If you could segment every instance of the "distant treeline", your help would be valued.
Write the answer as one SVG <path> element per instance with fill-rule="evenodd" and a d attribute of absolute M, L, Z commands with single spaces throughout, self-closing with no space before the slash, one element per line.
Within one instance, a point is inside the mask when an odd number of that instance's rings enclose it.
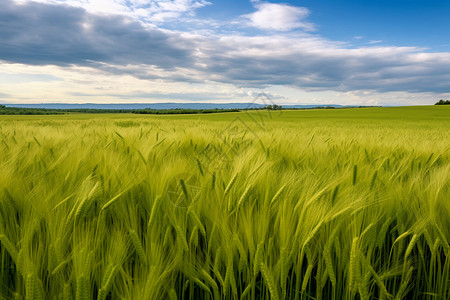
<path fill-rule="evenodd" d="M 450 100 L 446 100 L 440 99 L 439 101 L 434 104 L 436 105 L 450 105 Z"/>
<path fill-rule="evenodd" d="M 132 113 L 139 114 L 202 114 L 213 113 L 234 112 L 238 112 L 241 110 L 237 109 L 164 109 L 160 110 L 156 109 L 137 109 L 135 110 L 131 110 Z"/>
<path fill-rule="evenodd" d="M 239 109 L 165 109 L 161 110 L 153 109 L 87 109 L 55 109 L 33 108 L 4 107 L 4 105 L 0 105 L 0 115 L 58 115 L 70 113 L 90 113 L 94 114 L 115 113 L 122 113 L 145 114 L 202 114 L 211 113 L 234 112 L 239 112 Z"/>
<path fill-rule="evenodd" d="M 271 105 L 259 108 L 233 109 L 222 109 L 218 108 L 212 109 L 152 109 L 148 108 L 142 109 L 70 109 L 58 109 L 36 108 L 8 107 L 0 104 L 0 115 L 58 115 L 74 113 L 105 114 L 109 113 L 114 114 L 132 113 L 135 114 L 153 114 L 157 115 L 176 114 L 202 114 L 215 113 L 238 112 L 244 110 L 258 110 L 262 109 L 269 110 L 280 110 L 284 109 L 295 110 L 326 109 L 337 109 L 350 108 L 348 107 L 322 106 L 310 107 L 288 107 L 284 108 L 280 105 Z M 441 100 L 435 105 L 450 104 L 450 101 Z M 352 108 L 358 108 L 379 107 L 379 106 L 355 106 Z"/>
<path fill-rule="evenodd" d="M 64 112 L 56 110 L 39 108 L 25 108 L 7 107 L 3 106 L 5 105 L 0 105 L 0 115 L 57 115 L 64 114 Z"/>

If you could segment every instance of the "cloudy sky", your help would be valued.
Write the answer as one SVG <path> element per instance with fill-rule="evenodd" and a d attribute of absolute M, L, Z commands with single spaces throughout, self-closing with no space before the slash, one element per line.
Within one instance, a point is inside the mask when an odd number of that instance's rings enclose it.
<path fill-rule="evenodd" d="M 275 102 L 281 104 L 322 104 L 403 105 L 432 104 L 441 98 L 450 99 L 450 0 L 309 0 L 287 1 L 230 0 L 226 1 L 200 0 L 0 0 L 0 103 L 41 103 L 46 102 L 73 103 L 204 102 L 252 102 L 259 93 L 264 92 Z"/>

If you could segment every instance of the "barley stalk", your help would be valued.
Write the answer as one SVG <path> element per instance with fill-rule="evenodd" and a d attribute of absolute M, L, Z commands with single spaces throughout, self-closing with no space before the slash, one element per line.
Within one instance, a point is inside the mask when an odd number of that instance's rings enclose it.
<path fill-rule="evenodd" d="M 191 206 L 188 210 L 188 212 L 190 215 L 194 223 L 198 228 L 204 237 L 206 237 L 206 232 L 205 228 L 200 219 L 192 207 Z"/>
<path fill-rule="evenodd" d="M 358 271 L 358 265 L 357 258 L 358 260 L 357 245 L 358 239 L 359 238 L 355 237 L 352 242 L 351 252 L 350 255 L 349 274 L 349 289 L 352 290 L 357 276 L 359 276 Z"/>
<path fill-rule="evenodd" d="M 265 263 L 261 263 L 261 267 L 260 265 L 262 275 L 266 282 L 266 284 L 270 292 L 271 298 L 272 299 L 276 300 L 279 299 L 277 289 L 276 291 L 276 286 L 273 278 Z"/>
<path fill-rule="evenodd" d="M 263 261 L 264 243 L 263 241 L 258 244 L 254 260 L 253 271 L 254 277 L 256 277 L 260 270 L 261 264 Z"/>
<path fill-rule="evenodd" d="M 1 244 L 6 250 L 9 254 L 13 260 L 13 261 L 17 263 L 18 252 L 15 246 L 11 242 L 4 234 L 0 234 L 0 240 Z"/>
<path fill-rule="evenodd" d="M 353 170 L 352 184 L 355 185 L 356 185 L 357 179 L 357 165 L 354 165 Z"/>
<path fill-rule="evenodd" d="M 236 180 L 238 174 L 236 173 L 232 178 L 225 189 L 224 194 L 224 198 L 228 195 Z"/>
<path fill-rule="evenodd" d="M 152 228 L 153 224 L 154 223 L 160 206 L 162 201 L 162 196 L 160 195 L 155 198 L 151 211 L 147 227 L 149 232 Z"/>
<path fill-rule="evenodd" d="M 281 195 L 284 191 L 286 188 L 286 184 L 282 186 L 281 186 L 279 190 L 277 192 L 273 197 L 270 203 L 270 206 L 272 206 L 277 202 Z"/>
<path fill-rule="evenodd" d="M 141 241 L 139 237 L 136 232 L 132 229 L 129 230 L 129 235 L 136 252 L 144 265 L 147 265 L 147 258 L 144 251 Z"/>

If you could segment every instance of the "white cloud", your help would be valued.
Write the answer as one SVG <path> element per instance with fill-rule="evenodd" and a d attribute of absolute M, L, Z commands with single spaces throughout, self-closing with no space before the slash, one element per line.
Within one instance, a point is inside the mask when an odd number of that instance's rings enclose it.
<path fill-rule="evenodd" d="M 242 16 L 246 21 L 246 25 L 258 28 L 259 29 L 273 31 L 289 31 L 295 29 L 301 29 L 309 31 L 314 30 L 314 26 L 311 22 L 304 21 L 310 13 L 308 9 L 303 7 L 292 6 L 287 4 L 283 4 L 263 2 L 259 2 L 252 1 L 254 6 L 257 10 L 255 12 Z"/>
<path fill-rule="evenodd" d="M 82 8 L 91 13 L 102 14 L 116 14 L 139 19 L 144 22 L 157 23 L 173 20 L 185 15 L 191 16 L 195 14 L 196 9 L 212 4 L 205 0 L 31 0 L 34 2 L 49 4 L 64 4 Z M 15 2 L 23 4 L 32 1 L 30 0 L 15 0 Z"/>

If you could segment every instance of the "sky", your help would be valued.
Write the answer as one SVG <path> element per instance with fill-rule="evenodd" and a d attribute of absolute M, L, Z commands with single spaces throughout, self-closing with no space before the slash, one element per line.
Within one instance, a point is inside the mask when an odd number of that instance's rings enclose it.
<path fill-rule="evenodd" d="M 450 99 L 450 0 L 375 0 L 369 1 L 347 0 L 310 0 L 288 1 L 230 0 L 226 1 L 204 0 L 0 0 L 0 103 L 92 103 L 227 102 L 257 102 L 262 92 L 276 104 L 406 105 L 432 105 L 440 99 Z"/>

